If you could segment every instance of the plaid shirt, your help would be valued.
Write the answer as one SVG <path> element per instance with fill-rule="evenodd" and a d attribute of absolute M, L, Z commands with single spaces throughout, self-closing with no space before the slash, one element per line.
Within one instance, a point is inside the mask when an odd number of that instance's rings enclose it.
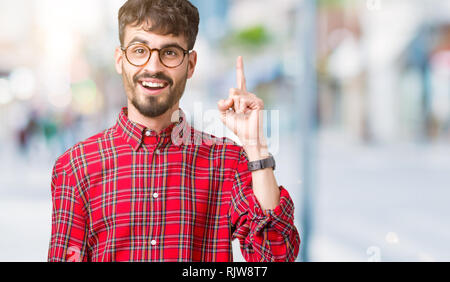
<path fill-rule="evenodd" d="M 52 229 L 47 261 L 233 261 L 231 241 L 236 238 L 240 241 L 241 251 L 246 261 L 294 261 L 299 251 L 300 238 L 293 221 L 294 205 L 287 191 L 280 185 L 280 204 L 272 211 L 263 211 L 253 193 L 251 174 L 247 167 L 248 158 L 241 146 L 226 138 L 220 138 L 198 131 L 189 125 L 181 108 L 179 122 L 174 123 L 159 134 L 129 120 L 124 107 L 115 126 L 74 146 L 57 159 L 53 171 L 51 187 L 52 201 Z"/>

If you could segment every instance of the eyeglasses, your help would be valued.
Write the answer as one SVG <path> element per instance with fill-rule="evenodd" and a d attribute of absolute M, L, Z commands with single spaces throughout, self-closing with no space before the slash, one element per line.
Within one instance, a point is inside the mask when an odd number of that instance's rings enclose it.
<path fill-rule="evenodd" d="M 175 68 L 181 65 L 184 61 L 185 56 L 191 52 L 180 47 L 176 46 L 171 46 L 160 49 L 155 48 L 153 49 L 142 43 L 135 43 L 137 44 L 132 44 L 125 48 L 122 47 L 121 49 L 125 54 L 126 59 L 130 64 L 134 66 L 139 67 L 146 65 L 150 59 L 153 51 L 158 51 L 160 62 L 165 66 L 169 68 Z"/>

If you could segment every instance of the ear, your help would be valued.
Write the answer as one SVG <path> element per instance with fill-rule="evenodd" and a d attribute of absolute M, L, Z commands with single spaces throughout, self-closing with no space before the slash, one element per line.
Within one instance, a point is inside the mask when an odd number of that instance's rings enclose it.
<path fill-rule="evenodd" d="M 193 76 L 195 69 L 197 61 L 197 53 L 196 51 L 192 51 L 189 55 L 188 68 L 188 79 L 189 79 Z"/>
<path fill-rule="evenodd" d="M 115 60 L 115 67 L 118 74 L 122 74 L 123 59 L 123 53 L 120 47 L 117 47 L 115 50 L 115 56 L 114 54 Z"/>

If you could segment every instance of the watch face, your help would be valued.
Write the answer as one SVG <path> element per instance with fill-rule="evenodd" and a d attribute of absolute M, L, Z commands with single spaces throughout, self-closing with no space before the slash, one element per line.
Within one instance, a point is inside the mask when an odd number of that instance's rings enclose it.
<path fill-rule="evenodd" d="M 250 166 L 251 170 L 257 170 L 261 168 L 261 162 L 257 161 L 250 163 Z"/>

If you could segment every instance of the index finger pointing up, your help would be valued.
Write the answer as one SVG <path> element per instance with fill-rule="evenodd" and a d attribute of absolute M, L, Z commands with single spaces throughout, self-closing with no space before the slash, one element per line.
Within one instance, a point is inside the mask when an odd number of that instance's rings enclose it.
<path fill-rule="evenodd" d="M 245 92 L 246 92 L 246 82 L 244 72 L 244 67 L 243 60 L 242 56 L 239 56 L 237 60 L 237 64 L 236 68 L 237 74 L 237 80 L 238 88 Z"/>

